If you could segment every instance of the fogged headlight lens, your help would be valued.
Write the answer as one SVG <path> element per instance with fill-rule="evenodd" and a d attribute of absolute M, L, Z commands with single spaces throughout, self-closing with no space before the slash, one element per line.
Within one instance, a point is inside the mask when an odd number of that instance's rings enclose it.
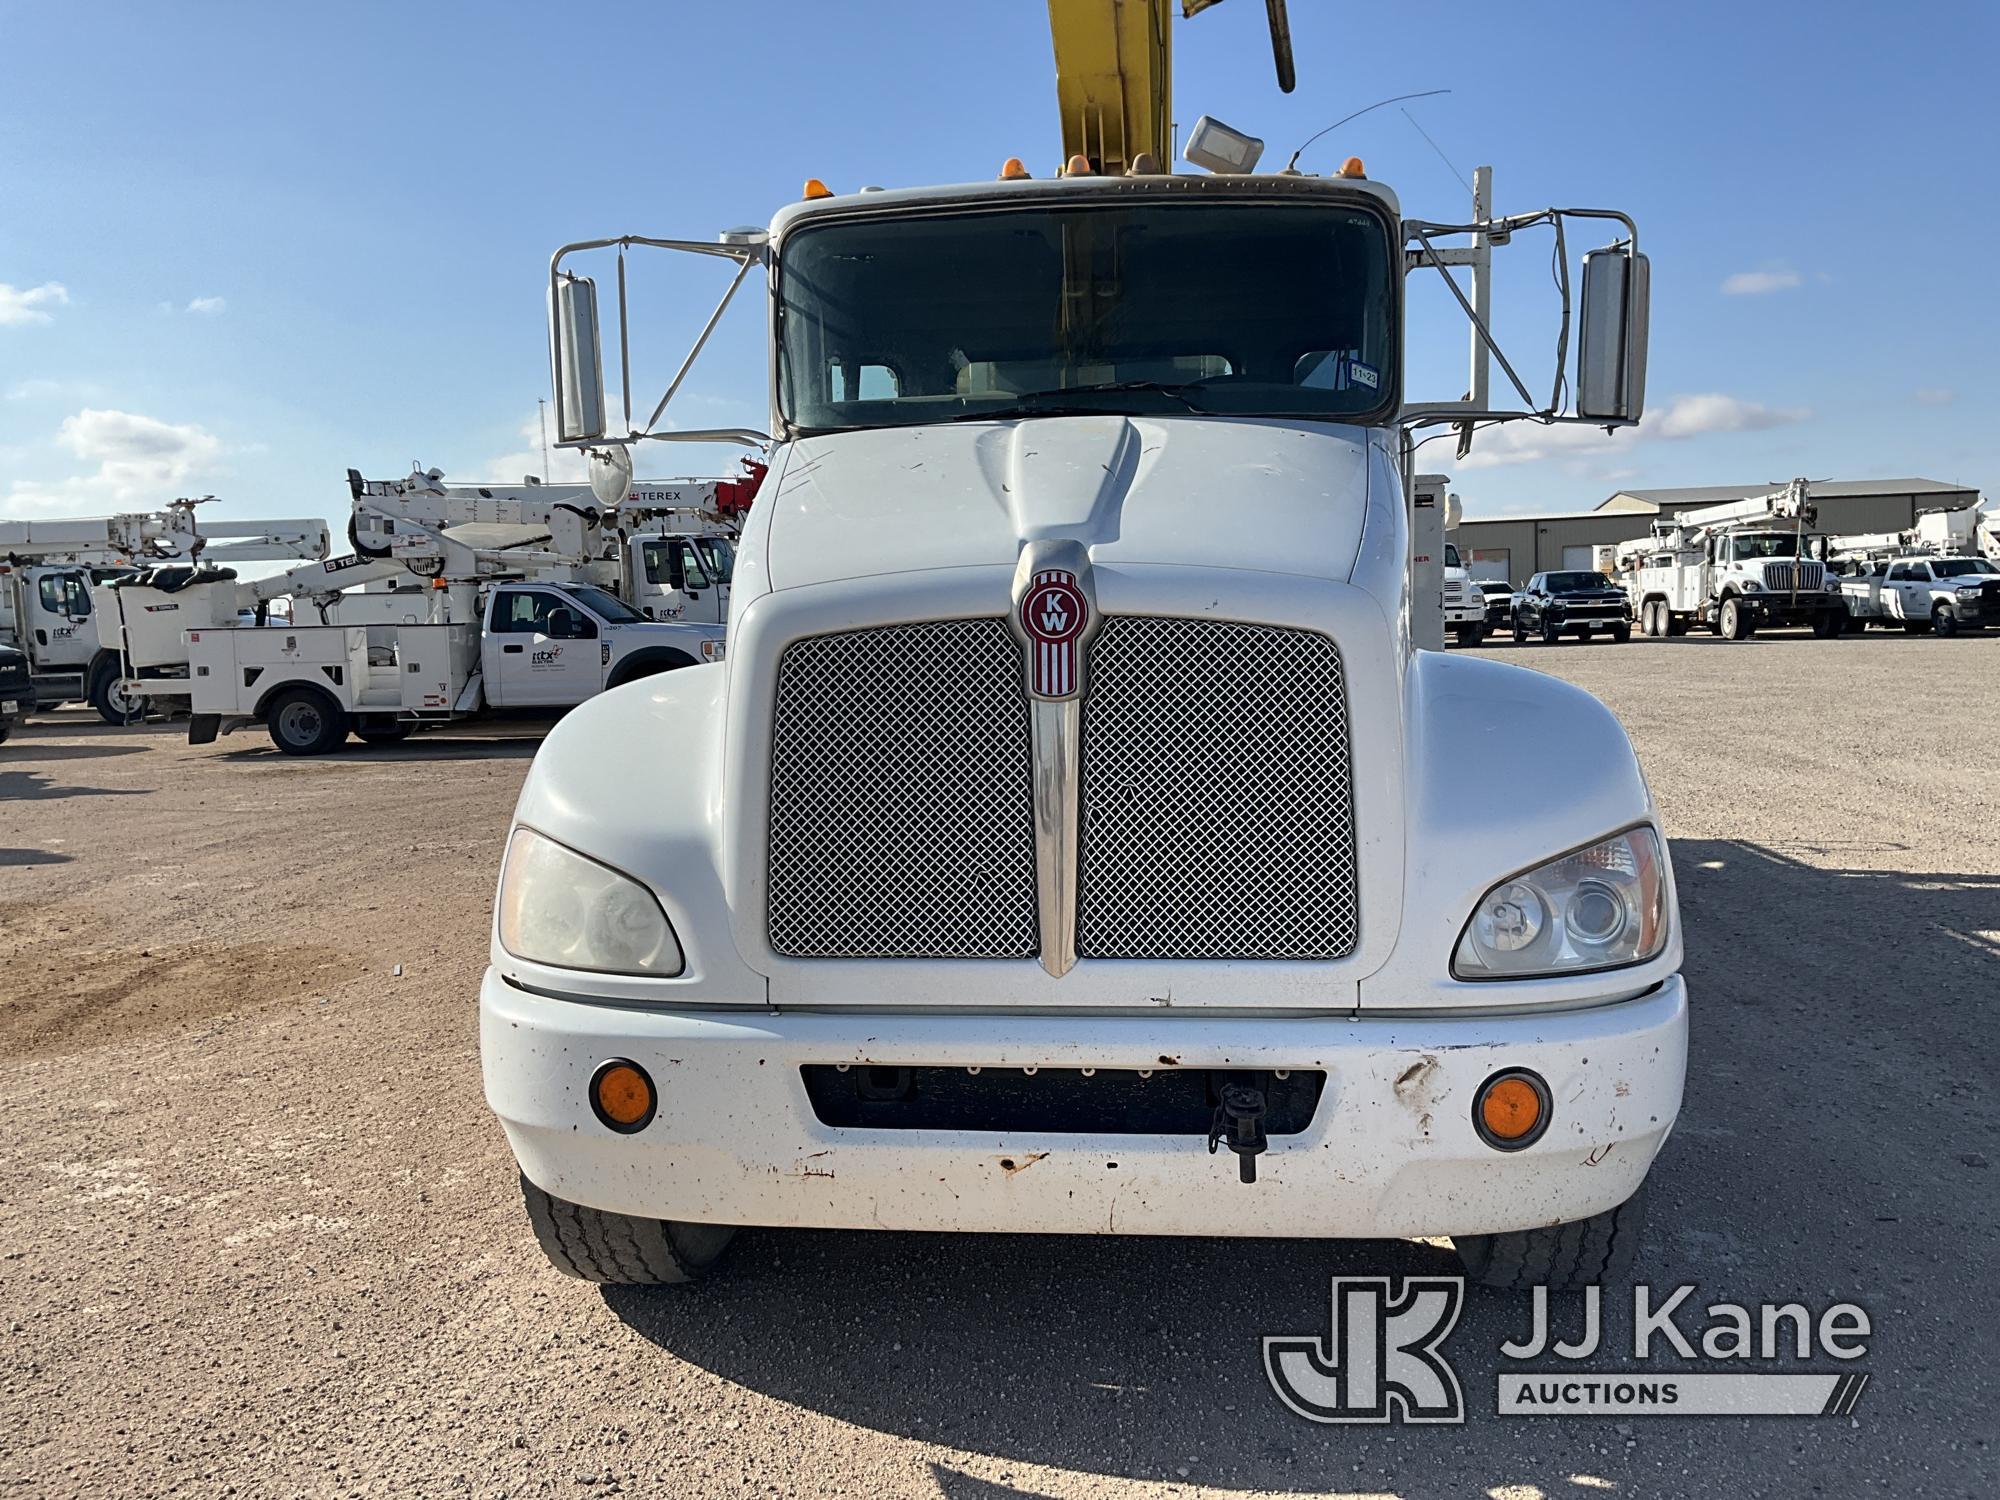
<path fill-rule="evenodd" d="M 1615 967 L 1650 960 L 1663 950 L 1667 941 L 1666 876 L 1660 840 L 1651 826 L 1622 833 L 1499 883 L 1481 898 L 1459 941 L 1453 960 L 1453 975 L 1462 979 L 1530 977 Z"/>
<path fill-rule="evenodd" d="M 501 946 L 510 954 L 533 962 L 599 972 L 672 976 L 681 973 L 685 961 L 679 943 L 657 900 L 645 886 L 528 828 L 516 828 L 508 846 L 498 901 L 498 930 Z"/>

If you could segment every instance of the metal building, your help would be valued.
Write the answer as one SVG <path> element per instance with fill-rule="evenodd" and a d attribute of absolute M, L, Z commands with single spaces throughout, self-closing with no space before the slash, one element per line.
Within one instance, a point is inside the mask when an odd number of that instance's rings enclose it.
<path fill-rule="evenodd" d="M 1451 537 L 1474 578 L 1505 579 L 1518 586 L 1538 570 L 1592 567 L 1596 546 L 1647 535 L 1654 519 L 1769 491 L 1777 484 L 1750 484 L 1618 491 L 1591 511 L 1464 518 Z M 1818 506 L 1820 529 L 1838 534 L 1896 531 L 1912 527 L 1922 511 L 1959 509 L 1979 502 L 1977 489 L 1921 478 L 1814 482 L 1811 493 Z"/>

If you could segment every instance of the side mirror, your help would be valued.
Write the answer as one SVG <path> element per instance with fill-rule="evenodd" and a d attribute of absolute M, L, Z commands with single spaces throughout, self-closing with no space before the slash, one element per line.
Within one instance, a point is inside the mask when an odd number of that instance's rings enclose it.
<path fill-rule="evenodd" d="M 1588 252 L 1583 258 L 1583 283 L 1579 333 L 1577 413 L 1586 418 L 1625 423 L 1636 422 L 1643 413 L 1647 356 L 1650 285 L 1648 258 L 1621 245 Z"/>
<path fill-rule="evenodd" d="M 573 442 L 603 437 L 605 428 L 605 394 L 596 292 L 594 280 L 566 275 L 554 286 L 551 313 L 552 359 L 559 442 Z"/>
<path fill-rule="evenodd" d="M 579 616 L 569 608 L 560 607 L 550 610 L 545 622 L 545 633 L 552 639 L 566 640 L 578 638 L 581 630 L 581 622 Z"/>

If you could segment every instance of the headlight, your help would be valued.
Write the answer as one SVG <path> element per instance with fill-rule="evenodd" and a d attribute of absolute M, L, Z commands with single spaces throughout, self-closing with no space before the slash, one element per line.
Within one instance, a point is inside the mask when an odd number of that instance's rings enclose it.
<path fill-rule="evenodd" d="M 1958 587 L 1955 592 L 1960 599 L 1977 599 L 1981 591 L 1978 586 Z"/>
<path fill-rule="evenodd" d="M 725 659 L 726 652 L 725 641 L 718 639 L 701 641 L 699 648 L 704 661 L 709 662 L 721 661 Z"/>
<path fill-rule="evenodd" d="M 656 898 L 645 886 L 526 827 L 515 829 L 506 854 L 498 901 L 498 932 L 501 945 L 511 955 L 537 963 L 598 972 L 675 976 L 685 967 L 682 949 Z"/>
<path fill-rule="evenodd" d="M 1482 896 L 1458 943 L 1451 968 L 1459 979 L 1520 978 L 1621 967 L 1654 958 L 1665 948 L 1667 936 L 1666 876 L 1659 838 L 1650 826 L 1632 829 L 1501 882 Z"/>
<path fill-rule="evenodd" d="M 1741 589 L 1745 592 L 1756 592 L 1761 591 L 1762 585 L 1754 580 L 1746 579 L 1741 581 Z"/>

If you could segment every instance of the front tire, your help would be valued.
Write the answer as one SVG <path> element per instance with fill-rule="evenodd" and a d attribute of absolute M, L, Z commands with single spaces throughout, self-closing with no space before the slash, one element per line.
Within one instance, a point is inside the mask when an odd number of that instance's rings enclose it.
<path fill-rule="evenodd" d="M 134 699 L 120 689 L 118 685 L 121 677 L 118 662 L 114 659 L 100 661 L 91 678 L 87 699 L 91 706 L 107 724 L 122 726 L 136 723 L 144 717 L 145 707 L 143 700 Z"/>
<path fill-rule="evenodd" d="M 1521 1292 L 1542 1284 L 1557 1293 L 1628 1281 L 1642 1236 L 1645 1217 L 1645 1190 L 1643 1185 L 1633 1197 L 1617 1207 L 1584 1220 L 1492 1235 L 1454 1237 L 1454 1246 L 1468 1276 L 1485 1287 Z"/>
<path fill-rule="evenodd" d="M 1815 617 L 1812 626 L 1813 633 L 1816 637 L 1824 639 L 1837 637 L 1843 633 L 1844 617 L 1829 610 Z"/>
<path fill-rule="evenodd" d="M 1729 641 L 1742 641 L 1752 635 L 1753 627 L 1747 613 L 1742 607 L 1738 599 L 1732 596 L 1721 601 L 1717 625 L 1718 634 Z"/>
<path fill-rule="evenodd" d="M 1553 646 L 1559 643 L 1562 637 L 1562 631 L 1560 626 L 1544 622 L 1540 632 L 1541 639 L 1544 644 Z"/>
<path fill-rule="evenodd" d="M 1960 626 L 1954 607 L 1940 603 L 1934 608 L 1932 616 L 1932 627 L 1935 633 L 1942 637 L 1956 636 L 1959 632 Z"/>
<path fill-rule="evenodd" d="M 301 686 L 285 689 L 273 699 L 266 711 L 266 725 L 274 745 L 287 755 L 310 756 L 331 753 L 345 741 L 349 728 L 347 713 L 328 695 L 312 687 Z"/>
<path fill-rule="evenodd" d="M 1629 624 L 1613 626 L 1609 632 L 1614 642 L 1622 644 L 1630 641 L 1632 632 Z"/>
<path fill-rule="evenodd" d="M 1473 648 L 1482 645 L 1485 635 L 1484 625 L 1467 625 L 1454 628 L 1454 639 L 1460 647 Z"/>
<path fill-rule="evenodd" d="M 703 1278 L 724 1252 L 736 1233 L 736 1226 L 705 1224 L 628 1216 L 575 1204 L 539 1189 L 522 1174 L 520 1184 L 535 1237 L 545 1256 L 557 1270 L 577 1279 L 604 1285 L 664 1285 L 692 1283 Z"/>

